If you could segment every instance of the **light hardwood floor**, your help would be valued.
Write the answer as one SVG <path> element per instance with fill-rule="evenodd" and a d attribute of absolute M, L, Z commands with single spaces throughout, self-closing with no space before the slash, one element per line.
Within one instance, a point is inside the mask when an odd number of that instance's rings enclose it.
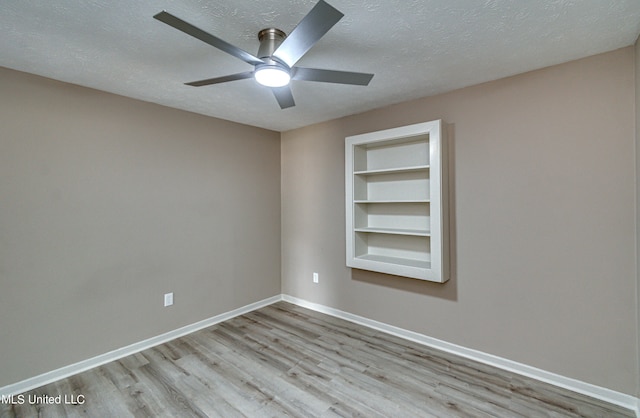
<path fill-rule="evenodd" d="M 385 417 L 633 417 L 631 411 L 488 366 L 464 359 L 342 320 L 283 302 L 280 302 L 170 342 L 26 393 L 23 405 L 0 405 L 1 417 L 198 417 L 323 417 L 346 416 Z M 68 401 L 85 400 L 78 404 L 30 404 L 29 398 L 42 395 L 67 397 Z"/>

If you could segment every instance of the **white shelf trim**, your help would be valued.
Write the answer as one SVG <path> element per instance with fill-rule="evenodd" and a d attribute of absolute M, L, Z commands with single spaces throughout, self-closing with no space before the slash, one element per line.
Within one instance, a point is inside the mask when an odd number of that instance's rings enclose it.
<path fill-rule="evenodd" d="M 356 260 L 363 260 L 375 262 L 379 263 L 383 263 L 407 267 L 427 269 L 430 268 L 431 264 L 429 261 L 418 260 L 414 259 L 404 258 L 388 256 L 372 254 L 367 254 L 356 257 Z"/>
<path fill-rule="evenodd" d="M 370 170 L 354 171 L 354 175 L 375 175 L 390 174 L 412 172 L 417 172 L 428 171 L 430 167 L 429 165 L 421 165 L 419 166 L 403 167 L 384 169 Z"/>
<path fill-rule="evenodd" d="M 449 279 L 448 232 L 447 146 L 441 119 L 390 129 L 345 137 L 346 266 L 354 268 L 443 283 Z"/>
<path fill-rule="evenodd" d="M 380 203 L 384 204 L 399 203 L 430 203 L 430 199 L 422 199 L 404 200 L 400 200 L 396 199 L 392 200 L 374 199 L 370 200 L 354 200 L 353 203 L 362 204 L 369 204 L 376 203 L 376 204 Z"/>
<path fill-rule="evenodd" d="M 355 232 L 374 233 L 388 234 L 397 235 L 420 236 L 426 237 L 430 236 L 430 231 L 426 230 L 416 229 L 408 229 L 388 228 L 366 227 L 361 228 L 354 228 Z"/>

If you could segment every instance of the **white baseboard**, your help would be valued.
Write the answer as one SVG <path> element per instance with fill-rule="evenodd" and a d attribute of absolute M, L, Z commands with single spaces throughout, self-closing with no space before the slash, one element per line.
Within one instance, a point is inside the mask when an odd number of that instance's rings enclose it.
<path fill-rule="evenodd" d="M 101 355 L 36 376 L 17 383 L 8 385 L 0 388 L 0 396 L 6 396 L 17 395 L 22 393 L 56 381 L 88 370 L 167 342 L 177 338 L 263 307 L 282 300 L 282 295 L 277 295 L 236 309 L 177 329 L 112 351 Z"/>
<path fill-rule="evenodd" d="M 421 334 L 370 319 L 287 295 L 282 295 L 282 300 L 306 308 L 346 320 L 421 344 L 505 370 L 541 381 L 623 407 L 635 412 L 636 417 L 640 418 L 640 398 L 563 376 L 510 360 L 440 340 Z"/>
<path fill-rule="evenodd" d="M 640 399 L 632 396 L 543 370 L 496 356 L 450 343 L 387 324 L 291 296 L 283 294 L 271 297 L 210 318 L 206 319 L 122 348 L 15 383 L 0 388 L 0 396 L 14 396 L 36 388 L 85 371 L 136 353 L 238 316 L 283 300 L 290 303 L 352 322 L 415 342 L 466 358 L 539 380 L 560 387 L 617 405 L 635 412 L 636 417 L 640 418 Z"/>

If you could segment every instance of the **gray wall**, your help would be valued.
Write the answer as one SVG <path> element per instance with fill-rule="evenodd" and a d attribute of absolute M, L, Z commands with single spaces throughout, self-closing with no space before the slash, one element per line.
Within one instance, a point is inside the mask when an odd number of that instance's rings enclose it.
<path fill-rule="evenodd" d="M 209 118 L 0 68 L 0 311 L 0 387 L 119 348 L 280 293 L 280 134 Z M 163 293 L 174 292 L 175 305 L 163 309 Z"/>
<path fill-rule="evenodd" d="M 183 112 L 0 68 L 0 328 L 0 387 L 148 338 L 279 293 L 296 296 L 629 394 L 639 394 L 639 290 L 635 245 L 636 157 L 633 138 L 640 144 L 640 133 L 634 131 L 639 115 L 640 85 L 640 45 L 445 94 L 283 133 L 271 132 Z M 443 117 L 452 130 L 451 186 L 455 277 L 444 285 L 345 268 L 344 256 L 344 136 Z M 162 308 L 162 293 L 175 291 L 175 306 Z M 313 271 L 320 272 L 320 285 L 311 284 Z"/>
<path fill-rule="evenodd" d="M 628 394 L 638 393 L 637 317 L 635 247 L 634 48 L 628 48 L 448 93 L 282 133 L 282 255 L 283 293 L 308 300 Z M 453 136 L 451 146 L 451 211 L 455 277 L 444 285 L 345 268 L 344 136 L 440 118 L 451 125 Z M 312 284 L 313 271 L 320 273 L 320 284 Z"/>
<path fill-rule="evenodd" d="M 640 260 L 640 170 L 640 37 L 635 44 L 635 107 L 636 113 L 635 117 L 636 139 L 636 203 L 636 248 L 637 252 L 636 259 L 636 267 L 638 276 L 636 305 L 637 313 L 637 334 L 638 340 L 637 342 L 638 364 L 640 364 L 640 269 L 638 269 L 638 260 Z M 636 397 L 640 398 L 640 367 L 637 374 L 638 386 Z M 637 408 L 640 410 L 640 403 Z"/>

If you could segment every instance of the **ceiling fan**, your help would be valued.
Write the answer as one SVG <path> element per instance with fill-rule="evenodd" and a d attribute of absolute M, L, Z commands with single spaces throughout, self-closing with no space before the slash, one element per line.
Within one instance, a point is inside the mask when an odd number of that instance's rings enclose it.
<path fill-rule="evenodd" d="M 278 103 L 282 109 L 296 106 L 289 85 L 290 80 L 298 80 L 367 86 L 374 74 L 300 67 L 295 65 L 309 49 L 341 19 L 344 15 L 323 0 L 319 0 L 309 13 L 304 17 L 288 36 L 282 30 L 274 28 L 263 29 L 257 34 L 260 45 L 256 56 L 196 27 L 165 11 L 156 14 L 154 18 L 250 64 L 254 66 L 254 70 L 213 78 L 190 82 L 184 84 L 197 87 L 250 78 L 254 78 L 258 83 L 271 88 Z"/>

